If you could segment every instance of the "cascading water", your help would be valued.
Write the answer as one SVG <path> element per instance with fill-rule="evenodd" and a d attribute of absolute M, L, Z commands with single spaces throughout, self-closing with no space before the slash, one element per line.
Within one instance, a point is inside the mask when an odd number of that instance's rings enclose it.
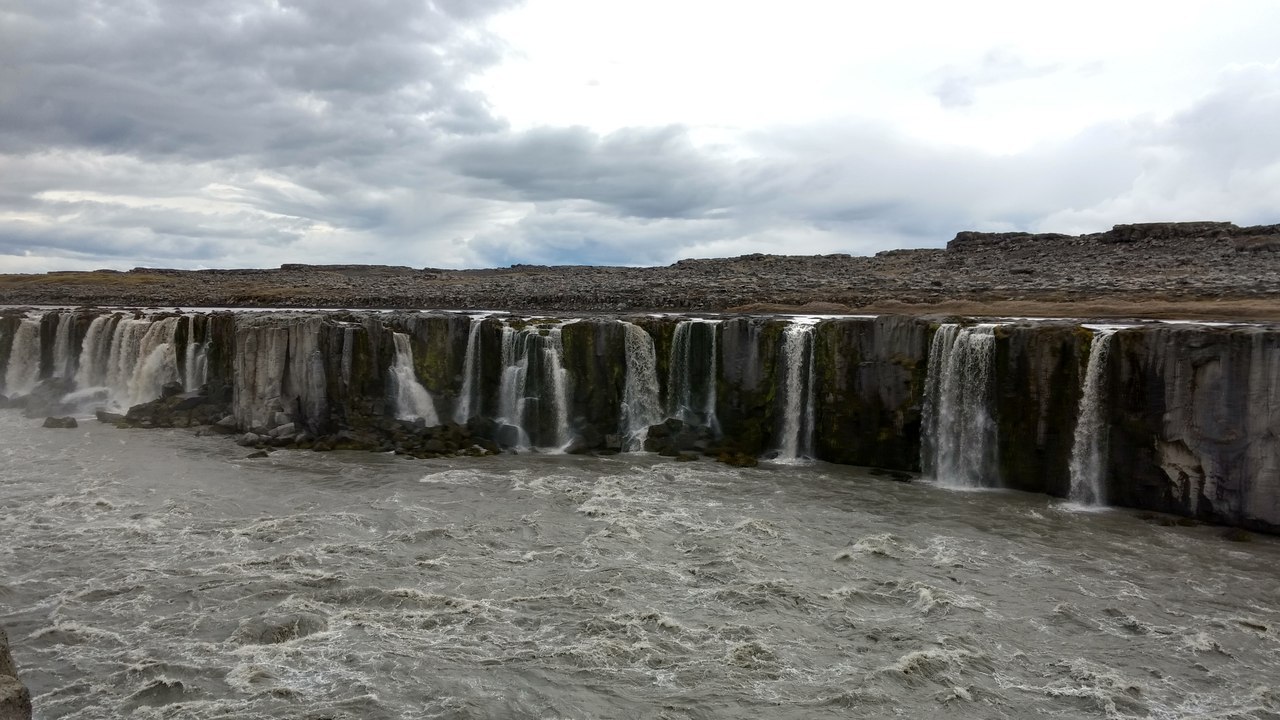
<path fill-rule="evenodd" d="M 207 382 L 207 360 L 210 343 L 209 324 L 204 324 L 205 336 L 198 343 L 194 336 L 194 329 L 196 325 L 194 316 L 186 316 L 189 329 L 185 355 L 183 382 L 184 389 L 189 392 L 197 390 Z"/>
<path fill-rule="evenodd" d="M 1096 328 L 1094 332 L 1085 373 L 1070 463 L 1070 481 L 1069 500 L 1082 505 L 1091 506 L 1105 505 L 1105 478 L 1107 455 L 1107 425 L 1105 417 L 1106 365 L 1115 328 Z"/>
<path fill-rule="evenodd" d="M 41 353 L 40 318 L 23 318 L 18 326 L 14 335 L 8 366 L 5 373 L 4 392 L 11 397 L 29 394 L 39 382 Z"/>
<path fill-rule="evenodd" d="M 815 321 L 807 318 L 793 320 L 784 331 L 781 361 L 785 372 L 784 398 L 785 402 L 780 440 L 775 460 L 779 462 L 798 462 L 812 457 L 814 423 L 814 357 Z"/>
<path fill-rule="evenodd" d="M 174 340 L 180 317 L 168 317 L 153 322 L 145 321 L 145 329 L 137 346 L 136 362 L 128 378 L 126 397 L 127 401 L 121 405 L 127 407 L 159 398 L 164 385 L 179 381 L 179 375 Z M 114 398 L 119 402 L 119 397 Z"/>
<path fill-rule="evenodd" d="M 717 386 L 717 335 L 719 320 L 691 319 L 679 322 L 674 329 L 668 376 L 668 415 L 689 424 L 703 425 L 718 434 L 719 424 L 716 414 Z"/>
<path fill-rule="evenodd" d="M 623 450 L 629 452 L 642 450 L 650 426 L 662 420 L 663 413 L 660 400 L 655 346 L 652 337 L 642 328 L 632 323 L 623 322 L 625 333 L 626 370 L 623 401 L 620 415 Z"/>
<path fill-rule="evenodd" d="M 480 372 L 482 367 L 480 355 L 481 349 L 481 331 L 485 316 L 471 316 L 464 362 L 463 381 L 454 415 L 455 423 L 466 424 L 479 409 Z"/>
<path fill-rule="evenodd" d="M 356 331 L 355 327 L 348 326 L 343 328 L 342 354 L 340 368 L 340 377 L 344 388 L 349 390 L 351 385 L 353 369 L 355 336 Z"/>
<path fill-rule="evenodd" d="M 503 327 L 502 352 L 503 371 L 499 391 L 499 421 L 502 444 L 520 449 L 535 448 L 552 451 L 562 450 L 570 442 L 566 373 L 561 362 L 561 326 L 551 328 L 525 327 L 518 330 L 508 325 Z"/>
<path fill-rule="evenodd" d="M 923 419 L 921 463 L 925 474 L 941 484 L 956 487 L 999 486 L 996 426 L 991 414 L 994 374 L 995 324 L 985 324 L 968 327 L 948 323 L 941 326 L 934 335 L 930 349 Z"/>
<path fill-rule="evenodd" d="M 395 356 L 390 377 L 392 389 L 392 397 L 396 411 L 396 417 L 401 420 L 414 421 L 420 420 L 427 426 L 439 425 L 439 421 L 432 397 L 428 391 L 417 379 L 414 367 L 413 353 L 407 334 L 397 332 L 393 334 Z"/>
<path fill-rule="evenodd" d="M 135 318 L 123 318 L 114 326 L 105 373 L 105 386 L 109 389 L 110 395 L 115 404 L 127 407 L 130 395 L 129 386 L 140 360 L 142 339 L 150 329 L 151 321 L 147 319 Z"/>
<path fill-rule="evenodd" d="M 120 315 L 98 315 L 91 322 L 82 343 L 75 381 L 76 386 L 81 389 L 104 386 L 107 380 L 107 369 L 110 356 L 115 325 L 121 320 Z"/>
<path fill-rule="evenodd" d="M 77 356 L 72 350 L 73 336 L 75 324 L 75 312 L 64 312 L 58 314 L 58 322 L 55 335 L 53 358 L 52 377 L 69 378 L 74 377 Z"/>

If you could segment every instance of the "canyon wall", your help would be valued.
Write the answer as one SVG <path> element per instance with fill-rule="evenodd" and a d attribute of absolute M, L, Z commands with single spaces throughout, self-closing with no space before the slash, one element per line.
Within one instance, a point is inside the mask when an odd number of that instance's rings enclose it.
<path fill-rule="evenodd" d="M 393 311 L 153 313 L 86 310 L 5 312 L 0 318 L 0 393 L 4 402 L 34 416 L 94 413 L 127 426 L 202 426 L 238 435 L 243 445 L 394 450 L 420 456 L 501 451 L 614 452 L 645 448 L 673 456 L 709 455 L 734 463 L 825 461 L 925 474 L 942 485 L 1003 487 L 1050 494 L 1082 503 L 1142 508 L 1272 532 L 1280 528 L 1280 330 L 1272 326 L 1145 323 L 1098 327 L 1063 321 L 941 321 L 909 317 L 665 316 L 519 318 L 507 315 Z"/>

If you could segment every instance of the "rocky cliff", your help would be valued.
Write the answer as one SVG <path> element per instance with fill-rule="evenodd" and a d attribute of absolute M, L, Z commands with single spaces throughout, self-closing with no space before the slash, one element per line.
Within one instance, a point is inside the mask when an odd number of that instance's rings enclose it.
<path fill-rule="evenodd" d="M 87 310 L 9 312 L 0 316 L 0 393 L 33 416 L 104 410 L 103 419 L 129 426 L 206 426 L 256 448 L 366 448 L 421 456 L 502 451 L 611 452 L 640 448 L 689 459 L 704 455 L 732 462 L 821 460 L 932 475 L 941 484 L 998 486 L 1171 513 L 1262 530 L 1280 531 L 1280 331 L 1275 326 L 1136 323 L 1101 328 L 1065 321 L 935 319 L 889 315 L 872 317 L 715 316 L 531 317 L 430 312 L 125 313 Z"/>

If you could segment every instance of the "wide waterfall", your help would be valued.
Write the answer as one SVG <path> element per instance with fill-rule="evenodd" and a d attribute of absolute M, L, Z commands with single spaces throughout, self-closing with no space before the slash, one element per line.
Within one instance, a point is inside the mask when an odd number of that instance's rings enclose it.
<path fill-rule="evenodd" d="M 1096 328 L 1092 340 L 1081 395 L 1070 465 L 1070 483 L 1069 500 L 1080 504 L 1093 506 L 1105 505 L 1105 482 L 1107 437 L 1106 408 L 1106 364 L 1115 328 Z"/>
<path fill-rule="evenodd" d="M 997 324 L 982 324 L 968 327 L 949 323 L 938 328 L 931 343 L 925 391 L 921 464 L 925 474 L 941 484 L 956 487 L 983 487 L 999 485 L 996 424 L 992 416 L 994 387 L 995 331 Z"/>
<path fill-rule="evenodd" d="M 404 333 L 394 332 L 393 339 L 395 350 L 394 360 L 390 375 L 391 391 L 397 419 L 409 421 L 421 421 L 428 426 L 438 425 L 439 421 L 432 397 L 429 392 L 417 379 L 414 367 L 414 358 L 408 335 Z"/>
<path fill-rule="evenodd" d="M 632 323 L 624 323 L 625 332 L 626 373 L 620 423 L 620 432 L 622 436 L 622 449 L 629 452 L 642 450 L 650 426 L 662 420 L 662 410 L 658 380 L 655 344 L 651 336 L 642 328 Z"/>
<path fill-rule="evenodd" d="M 680 321 L 674 328 L 668 375 L 668 415 L 690 424 L 706 426 L 714 433 L 719 433 L 719 423 L 716 414 L 717 390 L 717 333 L 720 324 L 719 320 L 690 319 Z"/>
<path fill-rule="evenodd" d="M 503 327 L 501 345 L 502 372 L 499 393 L 499 414 L 497 420 L 504 428 L 501 443 L 520 449 L 537 448 L 546 451 L 560 451 L 570 443 L 571 437 L 568 421 L 567 374 L 562 364 L 561 325 L 550 327 L 528 326 L 516 328 L 508 324 Z"/>
<path fill-rule="evenodd" d="M 23 318 L 13 337 L 9 363 L 4 376 L 4 392 L 10 396 L 26 395 L 34 389 L 39 380 L 41 351 L 39 319 Z"/>
<path fill-rule="evenodd" d="M 479 408 L 480 386 L 480 375 L 482 366 L 481 349 L 481 332 L 485 318 L 482 314 L 470 317 L 463 373 L 463 381 L 454 414 L 454 422 L 464 424 L 476 414 Z"/>
<path fill-rule="evenodd" d="M 1078 323 L 1004 320 L 1000 325 L 944 324 L 908 317 L 806 319 L 771 317 L 712 319 L 658 316 L 631 323 L 614 317 L 526 319 L 446 312 L 146 312 L 84 309 L 0 310 L 0 404 L 21 409 L 29 417 L 86 416 L 101 408 L 127 416 L 115 422 L 144 427 L 216 426 L 255 446 L 391 449 L 410 455 L 530 449 L 605 454 L 647 446 L 689 461 L 708 456 L 743 465 L 765 457 L 786 463 L 814 459 L 908 473 L 920 470 L 944 486 L 1000 486 L 1070 497 L 1077 502 L 1147 508 L 1246 527 L 1280 528 L 1280 486 L 1270 481 L 1280 463 L 1280 401 L 1280 326 L 1143 323 L 1115 335 L 1098 329 L 1091 345 Z M 391 417 L 413 418 L 428 426 L 414 431 L 384 422 Z M 658 434 L 645 431 L 669 416 L 680 420 Z"/>
<path fill-rule="evenodd" d="M 783 389 L 784 407 L 776 458 L 777 462 L 795 462 L 812 458 L 815 417 L 814 383 L 815 320 L 805 318 L 792 321 L 784 331 L 781 361 L 785 374 L 785 385 Z"/>

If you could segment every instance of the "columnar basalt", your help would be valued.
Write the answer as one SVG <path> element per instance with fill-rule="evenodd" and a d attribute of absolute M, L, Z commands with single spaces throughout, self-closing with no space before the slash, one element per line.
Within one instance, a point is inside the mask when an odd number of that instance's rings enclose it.
<path fill-rule="evenodd" d="M 201 426 L 239 435 L 243 445 L 394 450 L 422 457 L 461 452 L 527 451 L 612 452 L 645 449 L 693 460 L 699 453 L 728 460 L 806 458 L 944 476 L 941 480 L 1071 496 L 1074 466 L 1078 500 L 1150 509 L 1263 530 L 1280 531 L 1280 328 L 1143 323 L 1107 327 L 1104 349 L 1095 330 L 1070 321 L 979 321 L 962 318 L 727 316 L 532 317 L 431 312 L 148 313 L 82 309 L 74 311 L 6 311 L 0 315 L 0 395 L 32 416 L 103 413 L 105 419 L 133 426 Z M 1097 490 L 1085 498 L 1078 488 L 1082 471 Z"/>

